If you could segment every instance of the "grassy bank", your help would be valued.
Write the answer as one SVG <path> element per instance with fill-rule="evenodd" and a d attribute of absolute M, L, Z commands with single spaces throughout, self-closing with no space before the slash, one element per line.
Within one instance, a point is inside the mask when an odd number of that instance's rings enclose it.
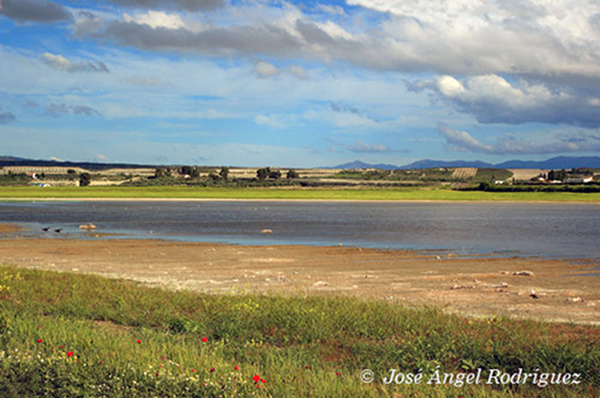
<path fill-rule="evenodd" d="M 457 191 L 441 188 L 436 189 L 426 188 L 393 188 L 359 189 L 303 188 L 207 188 L 185 187 L 48 187 L 0 187 L 0 200 L 23 199 L 136 199 L 238 199 L 323 200 L 378 200 L 401 201 L 523 201 L 578 202 L 600 202 L 600 193 L 546 192 L 503 192 Z"/>
<path fill-rule="evenodd" d="M 482 397 L 530 396 L 567 397 L 597 396 L 600 390 L 600 328 L 492 319 L 477 320 L 448 315 L 434 309 L 410 309 L 389 303 L 346 298 L 206 295 L 149 288 L 132 282 L 111 280 L 98 277 L 0 267 L 0 396 L 181 396 L 368 397 L 393 396 Z M 536 373 L 579 373 L 580 384 L 533 386 L 531 382 L 519 385 L 496 383 L 486 384 L 491 369 L 516 374 L 520 371 Z M 445 373 L 457 378 L 477 374 L 479 368 L 483 369 L 480 383 L 460 386 L 450 383 L 428 384 L 437 368 L 442 381 Z M 392 368 L 400 371 L 424 374 L 420 384 L 385 384 L 382 380 Z M 375 380 L 367 385 L 361 381 L 360 373 L 367 368 L 374 372 Z"/>

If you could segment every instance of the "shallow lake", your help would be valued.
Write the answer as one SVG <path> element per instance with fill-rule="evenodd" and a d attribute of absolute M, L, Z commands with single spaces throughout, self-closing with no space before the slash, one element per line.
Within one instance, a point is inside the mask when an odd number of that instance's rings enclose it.
<path fill-rule="evenodd" d="M 163 238 L 190 241 L 204 241 L 240 244 L 285 244 L 338 245 L 383 248 L 450 250 L 458 254 L 537 255 L 565 258 L 587 258 L 600 259 L 600 206 L 595 204 L 497 203 L 409 203 L 244 201 L 123 201 L 114 202 L 87 201 L 83 202 L 0 202 L 0 222 L 19 223 L 27 227 L 26 234 L 54 238 L 94 238 L 78 228 L 80 224 L 91 222 L 98 226 L 98 232 L 132 238 Z M 63 228 L 60 234 L 42 231 L 42 227 Z M 273 234 L 261 234 L 262 229 L 271 229 Z"/>

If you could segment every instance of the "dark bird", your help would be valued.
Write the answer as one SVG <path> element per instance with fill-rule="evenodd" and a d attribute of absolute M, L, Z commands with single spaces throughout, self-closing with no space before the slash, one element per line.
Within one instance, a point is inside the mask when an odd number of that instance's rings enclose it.
<path fill-rule="evenodd" d="M 45 227 L 41 229 L 45 232 L 48 232 L 50 229 L 50 227 Z"/>
<path fill-rule="evenodd" d="M 55 229 L 54 232 L 58 233 L 62 232 L 62 228 L 58 228 L 60 229 Z"/>

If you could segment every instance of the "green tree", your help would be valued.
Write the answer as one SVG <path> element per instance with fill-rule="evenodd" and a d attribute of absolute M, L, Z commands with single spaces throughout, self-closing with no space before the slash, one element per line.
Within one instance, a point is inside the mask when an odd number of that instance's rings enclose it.
<path fill-rule="evenodd" d="M 299 176 L 297 172 L 293 169 L 290 169 L 287 173 L 286 178 L 289 179 L 294 179 L 299 178 Z"/>
<path fill-rule="evenodd" d="M 224 180 L 227 180 L 228 178 L 229 172 L 229 168 L 227 167 L 222 167 L 219 173 L 220 177 Z"/>
<path fill-rule="evenodd" d="M 155 178 L 159 178 L 172 176 L 171 175 L 171 170 L 168 168 L 162 167 L 160 168 L 156 168 L 155 173 Z"/>
<path fill-rule="evenodd" d="M 270 171 L 268 177 L 271 179 L 280 179 L 281 177 L 281 172 L 279 171 Z"/>
<path fill-rule="evenodd" d="M 261 168 L 257 170 L 257 178 L 260 180 L 264 180 L 269 177 L 269 176 L 271 172 L 270 167 L 266 167 L 268 168 Z"/>
<path fill-rule="evenodd" d="M 91 177 L 90 173 L 84 172 L 79 175 L 79 186 L 89 186 L 91 182 Z"/>

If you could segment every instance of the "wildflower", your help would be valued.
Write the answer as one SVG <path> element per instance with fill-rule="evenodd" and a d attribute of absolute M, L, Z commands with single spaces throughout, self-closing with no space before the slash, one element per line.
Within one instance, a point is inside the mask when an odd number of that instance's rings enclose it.
<path fill-rule="evenodd" d="M 37 339 L 39 340 L 36 342 L 41 343 L 44 341 L 42 339 Z"/>
<path fill-rule="evenodd" d="M 306 370 L 310 370 L 311 369 L 310 365 L 306 365 L 305 368 Z"/>
<path fill-rule="evenodd" d="M 253 377 L 253 381 L 256 383 L 258 383 L 260 379 L 260 376 L 258 375 L 254 375 Z"/>
<path fill-rule="evenodd" d="M 264 379 L 260 379 L 260 381 L 264 384 L 266 384 L 266 380 Z"/>
<path fill-rule="evenodd" d="M 235 371 L 238 371 L 239 369 L 240 368 L 236 365 L 234 368 Z"/>
<path fill-rule="evenodd" d="M 341 375 L 341 374 L 338 370 L 336 373 L 337 378 L 338 377 L 342 376 Z"/>
<path fill-rule="evenodd" d="M 72 351 L 68 351 L 67 354 L 68 357 L 72 357 L 73 356 L 73 352 Z"/>
<path fill-rule="evenodd" d="M 60 349 L 64 349 L 64 345 L 60 345 Z"/>
<path fill-rule="evenodd" d="M 139 338 L 137 341 L 138 344 L 141 344 L 141 340 Z"/>
<path fill-rule="evenodd" d="M 193 368 L 190 370 L 193 372 L 195 372 L 195 369 Z"/>
<path fill-rule="evenodd" d="M 208 338 L 206 337 L 204 337 L 200 340 L 205 343 L 208 341 Z"/>
<path fill-rule="evenodd" d="M 213 366 L 210 370 L 211 374 L 213 372 L 215 372 L 215 370 L 216 370 Z"/>
<path fill-rule="evenodd" d="M 103 361 L 101 360 L 100 359 L 99 364 L 103 364 Z"/>

